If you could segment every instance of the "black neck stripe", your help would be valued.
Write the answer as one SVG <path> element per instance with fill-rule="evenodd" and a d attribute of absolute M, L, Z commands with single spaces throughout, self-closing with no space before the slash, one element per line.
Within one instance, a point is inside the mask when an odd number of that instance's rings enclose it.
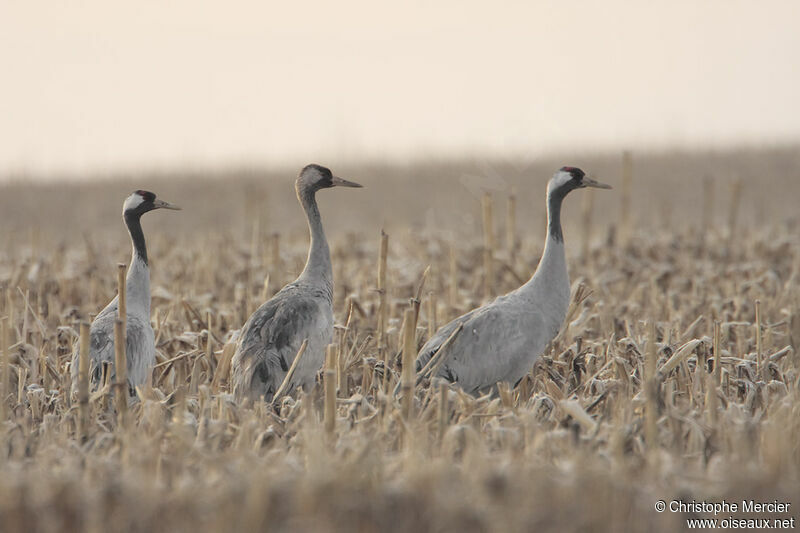
<path fill-rule="evenodd" d="M 566 195 L 567 191 L 562 188 L 552 191 L 548 198 L 548 231 L 549 235 L 559 242 L 563 242 L 563 236 L 560 218 L 561 208 L 563 200 Z"/>
<path fill-rule="evenodd" d="M 149 265 L 146 248 L 145 240 L 140 220 L 141 215 L 134 212 L 126 212 L 124 218 L 127 227 L 131 238 L 136 255 L 137 255 L 144 261 L 145 265 Z"/>

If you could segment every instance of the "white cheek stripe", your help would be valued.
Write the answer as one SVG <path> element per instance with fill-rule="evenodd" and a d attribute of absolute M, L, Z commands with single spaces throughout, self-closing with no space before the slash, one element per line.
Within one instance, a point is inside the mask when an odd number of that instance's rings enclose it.
<path fill-rule="evenodd" d="M 557 188 L 562 186 L 572 179 L 572 177 L 568 172 L 559 171 L 552 179 L 553 186 L 550 188 Z"/>
<path fill-rule="evenodd" d="M 123 212 L 129 210 L 134 209 L 144 202 L 144 198 L 140 195 L 135 192 L 128 197 L 124 203 Z"/>

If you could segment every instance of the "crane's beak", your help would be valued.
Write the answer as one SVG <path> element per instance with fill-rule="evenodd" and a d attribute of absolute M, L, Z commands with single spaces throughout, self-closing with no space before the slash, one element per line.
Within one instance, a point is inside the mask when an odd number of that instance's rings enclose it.
<path fill-rule="evenodd" d="M 589 187 L 603 189 L 613 189 L 610 185 L 600 182 L 588 177 L 584 177 L 581 184 L 585 187 Z"/>
<path fill-rule="evenodd" d="M 362 185 L 351 181 L 346 180 L 337 176 L 332 176 L 332 186 L 339 186 L 355 188 L 362 188 Z"/>
<path fill-rule="evenodd" d="M 162 208 L 172 210 L 181 210 L 181 207 L 164 201 L 159 199 L 155 199 L 153 203 L 154 205 L 154 209 Z"/>

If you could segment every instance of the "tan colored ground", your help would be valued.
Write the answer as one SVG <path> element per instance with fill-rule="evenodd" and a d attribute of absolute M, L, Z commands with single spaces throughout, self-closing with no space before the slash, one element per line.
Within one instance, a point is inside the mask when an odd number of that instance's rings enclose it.
<path fill-rule="evenodd" d="M 388 168 L 379 165 L 332 169 L 366 189 L 323 191 L 319 197 L 334 260 L 336 321 L 345 324 L 350 301 L 355 309 L 342 343 L 345 383 L 340 389 L 335 434 L 326 438 L 321 421 L 321 393 L 285 400 L 278 412 L 235 404 L 223 376 L 219 391 L 211 383 L 223 350 L 222 340 L 261 302 L 267 275 L 270 295 L 302 269 L 307 243 L 304 221 L 291 189 L 295 171 L 279 173 L 233 172 L 229 175 L 124 176 L 100 183 L 0 184 L 0 315 L 13 318 L 7 420 L 0 429 L 0 522 L 2 531 L 227 531 L 252 530 L 381 531 L 682 531 L 691 513 L 655 512 L 656 501 L 778 500 L 793 503 L 784 515 L 739 513 L 738 518 L 792 518 L 800 514 L 800 287 L 800 151 L 790 148 L 730 153 L 634 155 L 630 207 L 624 210 L 620 157 L 593 156 L 532 162 L 467 161 Z M 579 166 L 616 187 L 614 191 L 576 192 L 567 199 L 564 216 L 571 280 L 592 292 L 577 307 L 567 330 L 516 389 L 499 397 L 472 398 L 452 389 L 441 420 L 439 390 L 426 383 L 417 389 L 413 420 L 404 421 L 398 406 L 379 391 L 382 366 L 375 341 L 377 251 L 381 226 L 389 233 L 389 354 L 397 354 L 400 320 L 427 264 L 433 268 L 422 293 L 417 342 L 427 340 L 431 298 L 435 298 L 438 326 L 483 301 L 481 193 L 492 191 L 496 244 L 492 295 L 510 290 L 534 270 L 544 239 L 544 185 L 554 170 L 564 164 Z M 152 268 L 153 312 L 160 362 L 145 400 L 134 409 L 129 429 L 120 428 L 106 397 L 94 400 L 85 442 L 76 434 L 77 408 L 68 397 L 68 361 L 78 323 L 100 310 L 115 293 L 116 263 L 128 261 L 129 245 L 120 214 L 123 198 L 139 187 L 184 206 L 184 212 L 155 212 L 143 218 Z M 650 319 L 656 322 L 656 368 L 663 371 L 672 354 L 681 353 L 673 369 L 655 374 L 652 396 L 644 393 Z M 516 254 L 508 253 L 505 203 L 513 187 L 517 197 Z M 713 376 L 713 321 L 721 322 L 722 374 Z M 450 247 L 455 250 L 457 291 L 451 292 Z M 760 301 L 761 346 L 757 350 L 755 302 Z M 209 315 L 213 355 L 205 356 Z M 646 412 L 655 416 L 648 436 Z M 22 313 L 26 295 L 32 312 Z"/>

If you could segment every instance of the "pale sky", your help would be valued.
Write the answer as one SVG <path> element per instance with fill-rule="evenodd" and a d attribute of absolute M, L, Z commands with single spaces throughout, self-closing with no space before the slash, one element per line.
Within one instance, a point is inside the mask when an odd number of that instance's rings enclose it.
<path fill-rule="evenodd" d="M 128 170 L 249 165 L 299 166 L 310 161 L 397 160 L 460 156 L 496 156 L 643 147 L 661 149 L 800 142 L 800 2 L 771 0 L 567 1 L 475 2 L 460 0 L 385 3 L 367 0 L 326 2 L 72 1 L 0 0 L 0 173 L 97 173 Z"/>

